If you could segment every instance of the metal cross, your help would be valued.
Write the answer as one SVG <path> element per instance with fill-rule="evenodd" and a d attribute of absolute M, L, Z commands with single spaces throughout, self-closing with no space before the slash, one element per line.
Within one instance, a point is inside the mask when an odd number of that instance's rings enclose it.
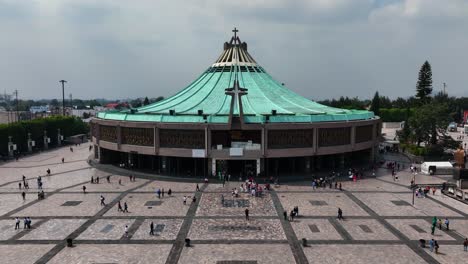
<path fill-rule="evenodd" d="M 235 39 L 237 35 L 236 34 L 239 30 L 238 31 L 236 27 L 231 31 L 234 32 L 234 37 Z"/>

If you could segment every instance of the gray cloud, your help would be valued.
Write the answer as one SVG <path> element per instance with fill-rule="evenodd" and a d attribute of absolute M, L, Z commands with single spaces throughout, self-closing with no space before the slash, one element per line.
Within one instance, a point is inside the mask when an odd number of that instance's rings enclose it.
<path fill-rule="evenodd" d="M 344 95 L 370 98 L 376 90 L 391 97 L 413 95 L 419 66 L 427 59 L 433 65 L 435 90 L 439 89 L 445 81 L 451 94 L 468 96 L 466 68 L 468 39 L 466 28 L 468 21 L 468 3 L 463 0 L 282 0 L 234 1 L 225 2 L 215 0 L 193 1 L 166 0 L 158 1 L 142 0 L 136 1 L 112 0 L 60 0 L 34 1 L 0 0 L 0 32 L 4 33 L 0 46 L 0 91 L 18 89 L 23 98 L 60 98 L 59 79 L 68 79 L 67 90 L 77 98 L 107 97 L 112 98 L 168 96 L 183 88 L 208 67 L 221 52 L 223 42 L 230 38 L 232 26 L 239 27 L 241 39 L 249 43 L 249 51 L 265 69 L 291 89 L 309 98 L 320 99 Z"/>

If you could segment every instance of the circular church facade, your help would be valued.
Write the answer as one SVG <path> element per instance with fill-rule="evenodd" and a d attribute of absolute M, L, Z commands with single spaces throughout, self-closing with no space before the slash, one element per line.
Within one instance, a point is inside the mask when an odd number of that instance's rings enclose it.
<path fill-rule="evenodd" d="M 91 122 L 91 131 L 96 157 L 101 163 L 121 165 L 165 175 L 206 177 L 227 174 L 235 177 L 257 175 L 272 177 L 307 174 L 326 168 L 337 169 L 354 164 L 373 162 L 381 131 L 381 120 L 370 111 L 340 109 L 322 105 L 298 95 L 273 79 L 248 53 L 247 44 L 241 41 L 236 32 L 230 41 L 225 43 L 223 51 L 217 60 L 193 82 L 176 94 L 161 101 L 135 109 L 101 112 Z"/>

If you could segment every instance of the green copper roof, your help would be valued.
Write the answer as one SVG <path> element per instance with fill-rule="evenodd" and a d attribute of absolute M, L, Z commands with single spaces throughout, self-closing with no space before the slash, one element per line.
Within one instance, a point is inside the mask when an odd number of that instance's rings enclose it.
<path fill-rule="evenodd" d="M 360 110 L 345 110 L 322 105 L 305 98 L 293 92 L 273 79 L 263 68 L 259 66 L 248 52 L 246 43 L 241 43 L 238 37 L 233 37 L 230 43 L 225 43 L 223 52 L 216 62 L 187 87 L 176 94 L 162 101 L 135 109 L 118 112 L 100 112 L 97 117 L 105 119 L 150 122 L 201 123 L 225 123 L 229 122 L 231 102 L 235 96 L 226 93 L 225 89 L 234 87 L 236 77 L 240 87 L 247 89 L 246 94 L 240 97 L 240 101 L 236 98 L 233 108 L 233 116 L 240 116 L 240 105 L 241 103 L 244 123 L 262 123 L 266 122 L 275 123 L 300 123 L 372 119 L 375 115 L 371 112 Z M 276 115 L 271 114 L 276 110 Z"/>

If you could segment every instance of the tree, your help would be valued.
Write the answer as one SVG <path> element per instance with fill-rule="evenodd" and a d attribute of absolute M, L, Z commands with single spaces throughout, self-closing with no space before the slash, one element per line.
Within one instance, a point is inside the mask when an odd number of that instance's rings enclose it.
<path fill-rule="evenodd" d="M 446 104 L 439 104 L 435 103 L 433 104 L 426 104 L 416 109 L 409 119 L 406 125 L 410 125 L 411 134 L 410 138 L 419 145 L 423 142 L 434 145 L 438 143 L 438 139 L 442 138 L 446 135 L 446 131 L 447 127 L 450 122 L 449 110 Z"/>
<path fill-rule="evenodd" d="M 151 101 L 154 102 L 158 102 L 164 100 L 164 97 L 162 96 L 160 96 Z"/>
<path fill-rule="evenodd" d="M 57 99 L 53 99 L 50 101 L 50 105 L 54 107 L 58 107 L 59 105 L 59 103 Z"/>
<path fill-rule="evenodd" d="M 425 61 L 421 68 L 419 72 L 418 81 L 416 87 L 416 97 L 424 104 L 429 102 L 429 97 L 432 92 L 433 89 L 432 84 L 432 73 L 431 66 L 428 61 Z"/>
<path fill-rule="evenodd" d="M 146 105 L 150 104 L 148 97 L 145 97 L 144 99 L 143 106 L 147 106 Z"/>
<path fill-rule="evenodd" d="M 371 104 L 370 111 L 374 112 L 375 115 L 379 116 L 380 114 L 380 97 L 378 92 L 376 92 L 373 99 L 372 100 Z"/>
<path fill-rule="evenodd" d="M 142 106 L 142 103 L 140 99 L 134 99 L 136 100 L 132 100 L 130 103 L 131 107 L 133 108 L 137 108 Z"/>

